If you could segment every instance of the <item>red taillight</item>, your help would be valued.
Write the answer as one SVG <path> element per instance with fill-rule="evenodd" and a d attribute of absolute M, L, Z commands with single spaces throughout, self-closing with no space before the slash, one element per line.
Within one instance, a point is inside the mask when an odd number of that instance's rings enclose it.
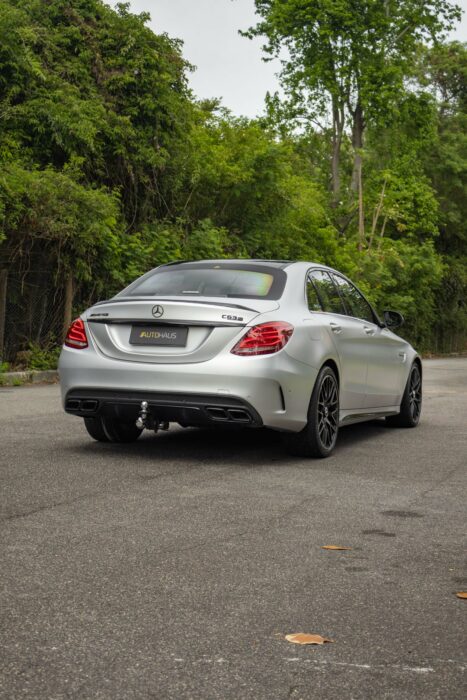
<path fill-rule="evenodd" d="M 260 324 L 251 328 L 247 332 L 231 351 L 233 354 L 246 356 L 270 354 L 278 352 L 286 345 L 294 330 L 291 324 L 284 322 L 272 322 Z"/>
<path fill-rule="evenodd" d="M 64 342 L 66 346 L 78 349 L 82 349 L 88 347 L 88 342 L 86 334 L 84 322 L 79 318 L 72 322 L 69 328 Z"/>

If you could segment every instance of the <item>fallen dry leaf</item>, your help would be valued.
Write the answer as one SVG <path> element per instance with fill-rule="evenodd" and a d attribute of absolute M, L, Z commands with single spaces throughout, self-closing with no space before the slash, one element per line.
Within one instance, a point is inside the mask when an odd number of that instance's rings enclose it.
<path fill-rule="evenodd" d="M 351 547 L 335 545 L 324 545 L 326 546 L 321 546 L 322 549 L 327 550 L 349 550 L 353 549 Z"/>
<path fill-rule="evenodd" d="M 463 591 L 461 592 L 457 592 L 456 595 L 459 598 L 463 599 L 467 599 L 467 591 Z"/>
<path fill-rule="evenodd" d="M 294 634 L 289 634 L 285 636 L 286 640 L 292 643 L 304 645 L 310 644 L 314 644 L 321 645 L 327 642 L 331 642 L 335 641 L 317 634 L 296 633 Z"/>

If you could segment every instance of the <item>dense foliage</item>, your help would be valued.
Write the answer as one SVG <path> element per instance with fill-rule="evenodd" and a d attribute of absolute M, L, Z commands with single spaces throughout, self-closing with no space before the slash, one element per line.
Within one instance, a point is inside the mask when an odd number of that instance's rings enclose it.
<path fill-rule="evenodd" d="M 249 33 L 265 35 L 267 53 L 289 50 L 282 77 L 285 97 L 269 96 L 267 116 L 254 120 L 233 117 L 216 101 L 195 102 L 187 86 L 188 66 L 179 41 L 151 32 L 146 14 L 134 15 L 123 2 L 114 11 L 99 0 L 0 0 L 0 269 L 8 269 L 7 297 L 7 360 L 34 343 L 56 342 L 62 330 L 64 291 L 72 289 L 75 312 L 98 298 L 106 297 L 139 274 L 163 261 L 215 257 L 268 257 L 315 260 L 335 266 L 355 278 L 379 308 L 398 308 L 408 318 L 404 332 L 423 349 L 445 351 L 465 349 L 467 334 L 466 92 L 466 45 L 438 42 L 459 12 L 444 0 L 375 3 L 371 0 L 256 0 L 260 23 Z M 23 323 L 8 324 L 9 317 L 16 308 L 24 308 Z M 59 308 L 58 322 L 45 323 L 50 308 Z"/>

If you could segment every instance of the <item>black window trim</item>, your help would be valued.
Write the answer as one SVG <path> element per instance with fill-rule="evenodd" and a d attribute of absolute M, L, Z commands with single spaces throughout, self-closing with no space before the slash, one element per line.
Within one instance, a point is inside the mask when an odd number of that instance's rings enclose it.
<path fill-rule="evenodd" d="M 324 305 L 321 297 L 319 293 L 318 289 L 314 283 L 314 281 L 310 278 L 310 274 L 311 270 L 306 272 L 305 283 L 305 302 L 310 313 L 328 313 L 324 311 Z M 319 311 L 314 310 L 312 311 L 309 306 L 308 301 L 308 284 L 311 283 L 313 287 L 319 303 L 321 306 L 321 310 Z"/>
<path fill-rule="evenodd" d="M 368 319 L 363 319 L 359 317 L 354 316 L 347 307 L 344 297 L 340 290 L 338 285 L 333 281 L 341 297 L 343 303 L 348 312 L 347 315 L 350 317 L 363 322 L 373 322 L 376 326 L 381 326 L 381 323 L 374 308 L 366 298 L 359 288 L 347 277 L 341 273 L 336 271 L 331 271 L 330 275 L 332 279 L 333 276 L 340 277 L 349 283 L 353 287 L 354 287 L 364 300 L 368 306 L 370 310 L 373 317 L 373 321 L 368 321 Z"/>
<path fill-rule="evenodd" d="M 346 275 L 331 268 L 321 267 L 314 266 L 314 267 L 308 269 L 305 276 L 305 301 L 310 313 L 322 313 L 346 316 L 360 321 L 369 323 L 371 321 L 354 316 L 348 312 L 347 306 L 344 298 L 333 278 L 334 275 L 341 277 L 353 286 L 359 293 L 368 305 L 373 316 L 373 323 L 379 327 L 384 328 L 385 324 L 380 320 L 378 315 L 372 304 L 368 300 L 358 287 Z M 321 312 L 314 312 L 310 310 L 308 305 L 307 290 L 308 278 L 313 271 L 323 271 L 327 273 L 337 291 L 344 310 L 348 313 L 341 314 L 334 312 L 330 312 L 324 311 L 324 305 L 322 299 L 316 286 L 313 284 L 319 300 L 323 309 Z"/>
<path fill-rule="evenodd" d="M 306 275 L 305 282 L 305 299 L 308 309 L 307 291 L 306 287 L 308 280 L 309 275 L 314 271 L 323 272 L 327 273 L 333 285 L 336 289 L 343 308 L 343 313 L 328 311 L 324 311 L 324 304 L 321 296 L 320 296 L 318 288 L 313 284 L 322 308 L 322 312 L 314 312 L 309 309 L 310 313 L 321 313 L 337 315 L 347 317 L 346 311 L 346 307 L 337 287 L 330 273 L 332 269 L 328 269 L 324 267 L 313 267 L 308 270 Z"/>

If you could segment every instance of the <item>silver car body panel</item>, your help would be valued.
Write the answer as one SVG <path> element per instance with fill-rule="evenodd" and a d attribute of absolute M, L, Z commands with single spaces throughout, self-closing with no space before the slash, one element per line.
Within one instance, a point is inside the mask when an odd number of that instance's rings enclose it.
<path fill-rule="evenodd" d="M 63 405 L 70 391 L 83 390 L 118 390 L 130 392 L 158 391 L 180 396 L 195 394 L 234 397 L 248 402 L 259 414 L 264 425 L 278 430 L 299 431 L 305 426 L 310 399 L 319 370 L 326 363 L 332 363 L 337 370 L 340 386 L 340 423 L 345 424 L 398 412 L 411 366 L 417 354 L 410 344 L 386 328 L 344 315 L 309 311 L 305 294 L 305 282 L 308 271 L 313 268 L 330 269 L 314 263 L 296 262 L 283 267 L 288 279 L 280 300 L 255 299 L 185 298 L 134 298 L 126 296 L 124 291 L 107 302 L 98 303 L 82 314 L 89 343 L 86 349 L 63 348 L 59 365 Z M 272 321 L 285 321 L 293 325 L 294 331 L 287 345 L 275 354 L 249 357 L 233 355 L 230 351 L 251 326 Z M 186 347 L 134 346 L 129 343 L 131 328 L 134 323 L 181 324 L 189 329 Z M 155 306 L 163 307 L 163 315 L 155 319 L 153 313 Z"/>

